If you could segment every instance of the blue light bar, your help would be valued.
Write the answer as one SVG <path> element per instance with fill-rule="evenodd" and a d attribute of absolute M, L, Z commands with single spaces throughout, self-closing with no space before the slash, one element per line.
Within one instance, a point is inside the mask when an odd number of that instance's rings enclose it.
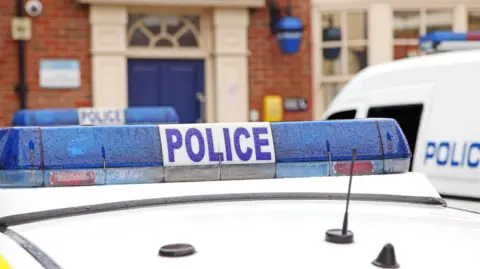
<path fill-rule="evenodd" d="M 30 110 L 20 110 L 15 113 L 12 123 L 13 126 L 51 126 L 74 125 L 113 125 L 136 124 L 161 124 L 178 123 L 179 119 L 174 107 L 164 107 L 136 107 L 124 109 L 122 108 L 90 108 L 68 109 L 52 109 Z"/>
<path fill-rule="evenodd" d="M 467 41 L 467 33 L 462 33 L 447 31 L 434 31 L 420 37 L 420 43 L 427 42 L 427 41 L 432 42 L 454 41 Z"/>
<path fill-rule="evenodd" d="M 77 185 L 127 184 L 188 181 L 283 178 L 288 177 L 330 176 L 343 175 L 349 173 L 352 148 L 357 147 L 356 174 L 386 174 L 408 172 L 411 154 L 405 137 L 396 121 L 388 119 L 368 119 L 364 120 L 261 123 L 171 124 L 164 125 L 118 126 L 18 127 L 0 129 L 0 187 L 31 187 Z"/>
<path fill-rule="evenodd" d="M 465 32 L 439 31 L 434 31 L 420 37 L 419 42 L 420 49 L 428 53 L 438 52 L 443 51 L 450 51 L 470 49 L 476 49 L 480 48 L 480 44 L 478 43 L 480 40 L 480 32 Z"/>

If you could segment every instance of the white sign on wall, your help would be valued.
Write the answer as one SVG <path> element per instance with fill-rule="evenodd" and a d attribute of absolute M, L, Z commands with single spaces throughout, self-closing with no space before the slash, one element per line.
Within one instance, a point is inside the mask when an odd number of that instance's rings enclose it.
<path fill-rule="evenodd" d="M 64 89 L 79 88 L 81 84 L 81 79 L 80 64 L 78 60 L 50 60 L 44 59 L 40 61 L 39 76 L 40 86 L 41 88 L 60 89 Z"/>

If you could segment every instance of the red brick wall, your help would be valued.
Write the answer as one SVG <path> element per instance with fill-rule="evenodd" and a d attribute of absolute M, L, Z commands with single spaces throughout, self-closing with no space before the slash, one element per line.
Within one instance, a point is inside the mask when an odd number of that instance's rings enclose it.
<path fill-rule="evenodd" d="M 408 57 L 409 57 L 409 52 L 412 51 L 417 51 L 418 53 L 418 46 L 414 45 L 397 45 L 395 46 L 394 47 L 394 58 L 395 60 L 402 59 Z M 412 32 L 407 30 L 408 31 L 400 32 L 402 31 L 398 31 L 394 34 L 396 35 L 396 39 L 405 39 L 418 40 L 419 36 L 416 32 Z"/>
<path fill-rule="evenodd" d="M 32 19 L 32 39 L 27 42 L 26 64 L 28 92 L 27 107 L 32 109 L 37 108 L 56 108 L 86 106 L 91 106 L 91 86 L 90 71 L 91 65 L 89 53 L 90 41 L 88 14 L 88 6 L 78 4 L 71 0 L 49 0 L 44 2 L 44 11 L 42 15 Z M 10 22 L 15 13 L 15 0 L 2 0 L 0 6 L 0 126 L 10 125 L 13 113 L 19 108 L 19 99 L 15 91 L 18 79 L 17 44 L 11 39 Z M 81 61 L 82 85 L 80 89 L 51 90 L 51 89 L 39 89 L 39 62 L 41 58 L 60 59 L 75 59 Z"/>
<path fill-rule="evenodd" d="M 55 108 L 87 106 L 91 106 L 91 63 L 89 54 L 90 42 L 88 15 L 88 6 L 78 4 L 73 0 L 50 0 L 44 2 L 44 11 L 42 15 L 32 20 L 33 26 L 33 39 L 27 42 L 27 84 L 29 88 L 27 103 L 27 108 Z M 263 96 L 267 94 L 279 94 L 284 97 L 298 97 L 307 99 L 310 106 L 308 111 L 284 113 L 284 120 L 307 120 L 312 118 L 311 70 L 310 13 L 310 0 L 295 0 L 294 5 L 294 15 L 299 16 L 306 26 L 300 52 L 295 55 L 284 55 L 279 51 L 275 38 L 269 34 L 269 22 L 266 8 L 260 9 L 252 13 L 249 34 L 249 48 L 252 53 L 249 59 L 250 108 L 262 111 L 262 104 Z M 15 14 L 15 0 L 9 1 L 0 1 L 0 50 L 2 54 L 0 58 L 0 126 L 10 125 L 13 113 L 19 108 L 19 99 L 15 91 L 18 80 L 17 43 L 11 39 L 10 30 L 10 20 Z M 39 88 L 39 62 L 41 58 L 60 59 L 80 59 L 82 76 L 82 85 L 80 89 L 51 90 Z M 285 5 L 284 1 L 280 0 L 281 7 Z"/>
<path fill-rule="evenodd" d="M 269 94 L 278 94 L 284 97 L 296 97 L 308 99 L 309 107 L 308 111 L 302 112 L 288 112 L 284 113 L 284 120 L 307 120 L 312 119 L 312 92 L 311 51 L 310 0 L 295 0 L 293 15 L 298 16 L 306 27 L 301 46 L 300 53 L 293 55 L 283 55 L 277 46 L 275 37 L 270 35 L 269 28 L 269 20 L 267 8 L 256 10 L 250 13 L 249 46 L 251 53 L 249 59 L 249 78 L 250 100 L 250 109 L 256 109 L 262 112 L 262 106 L 263 96 Z M 280 7 L 285 7 L 285 1 L 279 0 Z"/>

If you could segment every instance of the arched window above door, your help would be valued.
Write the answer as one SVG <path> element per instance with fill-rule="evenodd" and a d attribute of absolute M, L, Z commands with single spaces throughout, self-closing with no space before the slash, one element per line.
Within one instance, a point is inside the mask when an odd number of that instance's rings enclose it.
<path fill-rule="evenodd" d="M 128 17 L 127 32 L 128 43 L 129 47 L 156 48 L 200 48 L 200 15 L 171 15 L 139 13 L 130 13 Z"/>

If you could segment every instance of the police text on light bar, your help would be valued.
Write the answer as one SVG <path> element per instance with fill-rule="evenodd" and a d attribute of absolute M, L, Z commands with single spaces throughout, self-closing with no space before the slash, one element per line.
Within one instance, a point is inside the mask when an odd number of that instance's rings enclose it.
<path fill-rule="evenodd" d="M 124 184 L 249 179 L 261 179 L 334 176 L 348 174 L 350 170 L 351 149 L 357 146 L 357 161 L 354 168 L 356 174 L 378 174 L 401 173 L 408 171 L 411 155 L 406 138 L 396 121 L 387 119 L 368 119 L 362 120 L 298 122 L 214 124 L 183 124 L 131 126 L 80 126 L 58 127 L 18 127 L 0 129 L 0 154 L 0 187 L 28 187 L 82 185 Z"/>

